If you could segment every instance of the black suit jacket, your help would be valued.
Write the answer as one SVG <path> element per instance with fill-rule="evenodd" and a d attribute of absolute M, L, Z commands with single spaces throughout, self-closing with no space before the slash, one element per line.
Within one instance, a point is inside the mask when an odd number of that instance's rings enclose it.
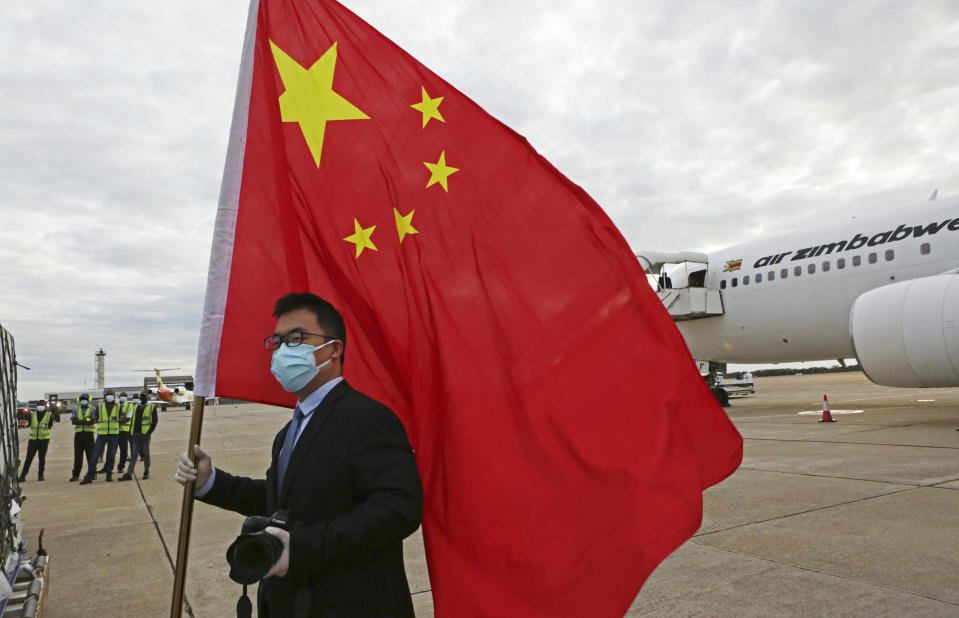
<path fill-rule="evenodd" d="M 217 468 L 214 484 L 202 501 L 246 515 L 268 515 L 285 508 L 295 524 L 290 537 L 290 569 L 284 578 L 271 577 L 260 583 L 258 615 L 275 618 L 293 615 L 293 596 L 305 587 L 310 591 L 310 616 L 338 617 L 414 616 L 403 560 L 402 540 L 416 530 L 422 519 L 422 490 L 413 452 L 402 424 L 388 407 L 354 390 L 344 380 L 335 386 L 316 409 L 296 443 L 282 487 L 276 487 L 276 465 L 289 423 L 276 435 L 273 445 L 272 461 L 265 480 L 235 476 Z"/>

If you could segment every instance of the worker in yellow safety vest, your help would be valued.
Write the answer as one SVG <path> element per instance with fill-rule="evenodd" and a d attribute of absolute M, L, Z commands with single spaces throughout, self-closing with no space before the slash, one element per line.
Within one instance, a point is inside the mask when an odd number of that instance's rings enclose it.
<path fill-rule="evenodd" d="M 74 445 L 74 461 L 71 482 L 77 481 L 82 470 L 83 460 L 87 461 L 88 467 L 88 474 L 93 474 L 95 469 L 94 449 L 95 441 L 95 425 L 94 410 L 89 404 L 89 397 L 88 393 L 82 393 L 78 399 L 78 406 L 71 416 L 71 423 L 75 426 Z"/>
<path fill-rule="evenodd" d="M 120 457 L 117 472 L 122 473 L 128 459 L 128 450 L 130 443 L 130 428 L 132 420 L 133 412 L 137 404 L 133 401 L 129 401 L 126 392 L 119 393 L 120 411 L 118 441 L 118 448 Z"/>
<path fill-rule="evenodd" d="M 128 471 L 117 480 L 122 481 L 132 480 L 135 466 L 138 458 L 142 458 L 144 466 L 143 480 L 149 479 L 150 457 L 150 443 L 151 435 L 158 424 L 158 416 L 155 404 L 150 401 L 147 392 L 142 392 L 139 397 L 139 403 L 134 405 L 130 439 L 131 443 L 131 456 Z"/>
<path fill-rule="evenodd" d="M 104 401 L 98 405 L 96 413 L 96 420 L 97 436 L 95 444 L 94 462 L 106 451 L 106 464 L 98 471 L 92 468 L 80 484 L 85 485 L 91 483 L 96 477 L 97 472 L 106 473 L 106 482 L 113 482 L 112 474 L 114 466 L 119 433 L 120 409 L 120 404 L 115 400 L 116 396 L 112 388 L 104 391 Z"/>
<path fill-rule="evenodd" d="M 31 413 L 29 428 L 29 436 L 26 456 L 24 464 L 19 477 L 19 482 L 24 483 L 35 454 L 39 454 L 38 475 L 38 481 L 44 481 L 45 459 L 49 444 L 50 432 L 52 422 L 52 412 L 42 400 Z"/>

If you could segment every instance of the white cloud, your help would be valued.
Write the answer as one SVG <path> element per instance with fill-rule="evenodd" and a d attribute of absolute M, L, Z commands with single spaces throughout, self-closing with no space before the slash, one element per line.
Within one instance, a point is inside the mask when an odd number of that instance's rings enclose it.
<path fill-rule="evenodd" d="M 959 194 L 959 117 L 953 112 L 959 93 L 959 6 L 952 0 L 836 2 L 762 0 L 733 2 L 525 1 L 354 0 L 349 6 L 422 62 L 524 136 L 573 181 L 583 186 L 607 211 L 634 248 L 708 250 L 862 211 L 921 202 L 937 187 L 942 195 Z M 47 1 L 6 5 L 0 27 L 0 261 L 0 322 L 15 335 L 21 360 L 35 369 L 21 373 L 21 396 L 34 396 L 53 383 L 71 387 L 93 379 L 93 352 L 101 346 L 108 351 L 108 381 L 134 383 L 143 377 L 129 371 L 158 363 L 192 370 L 213 219 L 230 121 L 247 8 L 236 1 L 140 3 Z"/>

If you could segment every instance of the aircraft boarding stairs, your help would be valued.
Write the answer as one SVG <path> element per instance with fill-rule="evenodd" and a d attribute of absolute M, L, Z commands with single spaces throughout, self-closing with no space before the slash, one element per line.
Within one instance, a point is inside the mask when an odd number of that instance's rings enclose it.
<path fill-rule="evenodd" d="M 657 294 L 675 322 L 723 315 L 724 309 L 720 290 L 707 288 L 705 280 L 708 267 L 708 255 L 696 252 L 679 252 L 673 253 L 646 251 L 634 254 L 649 277 L 655 277 Z"/>

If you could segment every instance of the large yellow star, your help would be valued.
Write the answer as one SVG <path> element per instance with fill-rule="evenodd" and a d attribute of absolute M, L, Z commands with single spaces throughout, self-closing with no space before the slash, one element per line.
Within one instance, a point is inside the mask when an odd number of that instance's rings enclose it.
<path fill-rule="evenodd" d="M 298 122 L 316 164 L 319 169 L 326 125 L 328 121 L 356 119 L 369 119 L 367 115 L 331 89 L 337 56 L 336 42 L 309 68 L 305 69 L 270 40 L 274 59 L 285 89 L 279 98 L 282 122 Z"/>
<path fill-rule="evenodd" d="M 416 234 L 419 232 L 412 226 L 411 221 L 415 210 L 411 210 L 408 215 L 402 216 L 396 208 L 394 208 L 394 213 L 399 240 L 401 244 L 407 234 Z"/>
<path fill-rule="evenodd" d="M 437 163 L 422 162 L 430 170 L 431 176 L 426 186 L 427 188 L 438 182 L 443 187 L 444 191 L 448 192 L 448 185 L 447 181 L 448 177 L 459 170 L 459 168 L 450 167 L 446 165 L 445 156 L 445 149 L 441 154 Z"/>
<path fill-rule="evenodd" d="M 355 230 L 353 234 L 344 238 L 343 240 L 353 243 L 356 250 L 355 257 L 358 258 L 366 247 L 377 252 L 377 249 L 371 240 L 371 236 L 375 229 L 375 225 L 368 228 L 363 228 L 359 223 L 357 219 L 354 219 Z"/>
<path fill-rule="evenodd" d="M 422 113 L 422 127 L 425 128 L 429 120 L 433 118 L 445 123 L 445 121 L 438 109 L 444 97 L 430 98 L 425 89 L 425 87 L 421 86 L 422 95 L 422 101 L 411 105 L 411 107 Z"/>

